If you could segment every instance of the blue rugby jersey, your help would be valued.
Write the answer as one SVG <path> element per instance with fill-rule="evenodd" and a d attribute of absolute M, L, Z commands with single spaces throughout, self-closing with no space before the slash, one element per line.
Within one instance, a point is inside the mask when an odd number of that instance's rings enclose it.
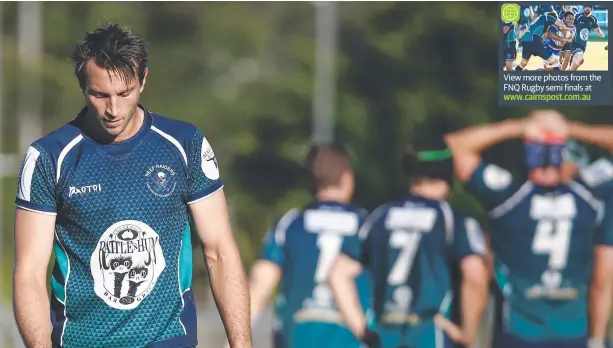
<path fill-rule="evenodd" d="M 191 230 L 187 205 L 200 201 L 223 187 L 213 150 L 202 133 L 193 125 L 151 113 L 140 106 L 145 112 L 144 124 L 134 136 L 122 142 L 102 145 L 89 138 L 80 127 L 85 109 L 74 120 L 33 143 L 27 151 L 20 173 L 15 204 L 18 208 L 56 216 L 54 250 L 56 257 L 52 276 L 51 317 L 53 326 L 52 339 L 54 345 L 69 347 L 183 347 L 197 345 L 195 304 L 191 290 L 192 268 Z"/>

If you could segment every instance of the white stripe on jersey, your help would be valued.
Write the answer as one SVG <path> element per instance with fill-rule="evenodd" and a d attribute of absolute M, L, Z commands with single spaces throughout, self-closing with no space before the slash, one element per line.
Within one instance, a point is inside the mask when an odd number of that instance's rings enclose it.
<path fill-rule="evenodd" d="M 447 243 L 450 244 L 453 242 L 454 236 L 454 216 L 453 211 L 447 201 L 440 201 L 440 206 L 443 216 L 445 222 L 446 236 Z"/>
<path fill-rule="evenodd" d="M 20 178 L 18 190 L 18 198 L 29 202 L 31 198 L 31 186 L 34 173 L 36 167 L 36 163 L 41 153 L 36 149 L 34 147 L 30 146 L 27 151 L 25 157 L 22 172 Z"/>
<path fill-rule="evenodd" d="M 76 137 L 70 142 L 68 144 L 60 153 L 58 160 L 56 176 L 56 183 L 58 183 L 60 179 L 61 171 L 62 164 L 65 158 L 75 145 L 76 146 L 83 138 L 84 137 L 80 134 Z"/>
<path fill-rule="evenodd" d="M 285 242 L 286 236 L 286 232 L 290 224 L 297 218 L 299 214 L 299 210 L 294 208 L 287 212 L 279 221 L 275 229 L 274 236 L 276 244 L 283 245 Z"/>
<path fill-rule="evenodd" d="M 182 156 L 187 167 L 188 161 L 187 156 L 185 151 L 179 142 L 173 137 L 154 126 L 151 126 L 151 129 L 160 135 L 174 145 L 178 149 Z"/>
<path fill-rule="evenodd" d="M 518 205 L 521 201 L 524 198 L 532 191 L 533 185 L 531 182 L 527 181 L 510 197 L 505 201 L 501 204 L 489 211 L 489 216 L 492 218 L 499 218 L 503 216 L 508 213 Z"/>

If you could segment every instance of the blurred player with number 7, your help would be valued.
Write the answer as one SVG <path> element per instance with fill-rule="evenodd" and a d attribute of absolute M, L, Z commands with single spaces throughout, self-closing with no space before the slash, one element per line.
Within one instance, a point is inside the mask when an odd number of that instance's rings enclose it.
<path fill-rule="evenodd" d="M 361 338 L 371 347 L 395 348 L 400 347 L 422 348 L 443 347 L 453 347 L 455 343 L 467 345 L 473 343 L 487 299 L 488 277 L 485 262 L 486 246 L 478 221 L 455 211 L 446 201 L 453 181 L 453 167 L 450 154 L 440 135 L 415 142 L 402 160 L 410 185 L 410 194 L 405 198 L 382 205 L 369 216 L 359 234 L 361 244 L 347 240 L 340 255 L 330 273 L 329 280 L 339 307 L 343 313 L 348 326 L 356 336 Z M 376 328 L 369 328 L 355 294 L 353 279 L 364 270 L 369 270 L 373 276 Z M 462 328 L 458 328 L 448 320 L 452 298 L 452 268 L 458 264 L 462 274 Z"/>

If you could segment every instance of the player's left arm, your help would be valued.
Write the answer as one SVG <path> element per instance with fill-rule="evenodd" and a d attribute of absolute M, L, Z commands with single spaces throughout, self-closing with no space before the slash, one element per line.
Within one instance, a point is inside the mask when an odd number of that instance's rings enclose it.
<path fill-rule="evenodd" d="M 460 266 L 462 282 L 461 287 L 461 306 L 463 342 L 467 346 L 473 343 L 476 338 L 478 329 L 488 300 L 488 290 L 490 277 L 488 272 L 487 261 L 488 254 L 487 245 L 480 226 L 476 220 L 470 217 L 459 216 L 456 220 L 454 239 L 453 243 L 454 255 Z"/>
<path fill-rule="evenodd" d="M 591 341 L 593 342 L 606 339 L 608 322 L 610 316 L 613 297 L 613 196 L 605 202 L 604 209 L 604 216 L 603 220 L 595 234 L 594 265 L 592 280 L 589 299 L 589 320 Z"/>
<path fill-rule="evenodd" d="M 267 232 L 263 242 L 263 246 L 257 261 L 254 264 L 251 269 L 248 282 L 249 282 L 251 306 L 252 326 L 254 325 L 269 301 L 275 291 L 283 273 L 283 265 L 285 261 L 285 242 L 288 228 L 298 216 L 298 210 L 292 209 L 282 216 L 275 226 Z"/>
<path fill-rule="evenodd" d="M 568 127 L 568 137 L 575 139 L 601 147 L 613 152 L 613 126 L 607 125 L 591 125 L 580 122 L 569 122 Z"/>
<path fill-rule="evenodd" d="M 186 200 L 200 240 L 202 244 L 213 296 L 220 313 L 226 332 L 231 347 L 252 348 L 249 294 L 244 270 L 238 248 L 231 230 L 226 200 L 215 156 L 208 142 L 200 132 L 196 130 L 188 151 L 188 189 Z"/>
<path fill-rule="evenodd" d="M 599 26 L 598 21 L 596 17 L 592 15 L 591 17 L 592 19 L 592 27 L 601 39 L 604 39 L 605 35 L 604 33 Z"/>

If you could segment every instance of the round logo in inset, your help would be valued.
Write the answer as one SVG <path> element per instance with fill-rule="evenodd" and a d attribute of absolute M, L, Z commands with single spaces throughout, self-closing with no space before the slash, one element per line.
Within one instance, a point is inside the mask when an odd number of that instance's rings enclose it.
<path fill-rule="evenodd" d="M 507 4 L 503 4 L 501 7 L 501 18 L 503 22 L 515 22 L 519 21 L 520 17 L 520 7 L 518 4 L 508 3 Z"/>
<path fill-rule="evenodd" d="M 108 305 L 116 309 L 127 310 L 134 309 L 150 294 L 166 265 L 158 234 L 153 229 L 143 222 L 132 220 L 126 220 L 115 223 L 102 234 L 96 248 L 92 254 L 90 262 L 92 275 L 94 282 L 94 292 Z"/>
<path fill-rule="evenodd" d="M 217 160 L 214 153 L 212 148 L 209 143 L 205 137 L 203 137 L 201 152 L 201 168 L 203 172 L 208 179 L 215 180 L 219 179 L 220 175 Z"/>
<path fill-rule="evenodd" d="M 584 41 L 588 41 L 589 35 L 589 29 L 585 28 L 583 28 L 579 33 L 580 38 Z"/>
<path fill-rule="evenodd" d="M 146 170 L 145 176 L 147 179 L 147 186 L 150 191 L 155 195 L 159 197 L 167 197 L 171 195 L 175 190 L 177 183 L 175 178 L 176 172 L 170 167 L 166 165 L 155 165 Z"/>

